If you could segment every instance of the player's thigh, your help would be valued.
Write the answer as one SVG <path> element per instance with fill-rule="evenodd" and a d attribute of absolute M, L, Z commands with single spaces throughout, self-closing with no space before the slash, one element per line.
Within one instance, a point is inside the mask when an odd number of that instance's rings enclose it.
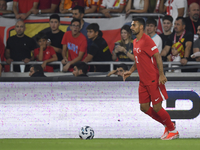
<path fill-rule="evenodd" d="M 150 94 L 150 98 L 152 102 L 153 105 L 157 104 L 161 102 L 166 99 L 167 99 L 167 93 L 164 85 L 159 85 L 158 83 L 155 83 L 151 84 L 149 87 L 148 85 L 148 90 Z"/>
<path fill-rule="evenodd" d="M 149 103 L 150 101 L 150 96 L 147 88 L 145 88 L 147 87 L 143 85 L 139 85 L 139 90 L 138 88 L 139 96 L 139 102 L 140 104 L 145 103 Z"/>

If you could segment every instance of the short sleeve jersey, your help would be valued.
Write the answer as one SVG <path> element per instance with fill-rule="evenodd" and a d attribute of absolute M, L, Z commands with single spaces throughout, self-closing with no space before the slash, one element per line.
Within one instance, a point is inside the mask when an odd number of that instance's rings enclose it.
<path fill-rule="evenodd" d="M 44 50 L 46 51 L 43 51 L 43 61 L 50 59 L 51 59 L 54 54 L 56 54 L 54 48 L 50 46 L 46 46 L 48 47 Z M 46 69 L 45 67 L 44 72 L 53 72 L 53 67 L 51 66 L 46 66 Z M 37 60 L 37 56 L 39 55 L 40 48 L 38 48 L 34 50 L 34 56 Z"/>
<path fill-rule="evenodd" d="M 102 0 L 102 2 L 100 6 L 101 7 L 109 9 L 114 9 L 115 7 L 115 9 L 120 7 L 120 5 L 125 5 L 126 3 L 126 1 L 124 0 Z"/>
<path fill-rule="evenodd" d="M 193 48 L 199 48 L 200 50 L 200 38 L 198 38 L 194 43 Z"/>
<path fill-rule="evenodd" d="M 67 31 L 64 35 L 61 43 L 63 44 L 61 45 L 67 45 L 68 51 L 68 60 L 71 61 L 76 58 L 79 54 L 79 52 L 84 52 L 84 55 L 81 61 L 84 60 L 87 54 L 87 41 L 85 36 L 81 33 L 80 34 L 77 38 L 75 38 L 72 36 L 72 32 L 71 31 Z"/>
<path fill-rule="evenodd" d="M 156 53 L 159 53 L 158 49 L 155 43 L 154 42 L 148 35 L 144 34 L 143 35 L 142 37 L 138 42 L 136 38 L 133 42 L 134 47 L 133 50 L 135 58 L 135 61 L 137 68 L 140 80 L 140 84 L 141 83 L 145 85 L 149 85 L 153 82 L 158 82 L 159 76 L 159 72 L 157 66 L 156 59 L 152 56 Z"/>
<path fill-rule="evenodd" d="M 39 2 L 39 0 L 13 0 L 14 2 L 18 2 L 18 7 L 19 13 L 26 13 L 33 7 L 33 3 L 35 2 Z"/>
<path fill-rule="evenodd" d="M 60 0 L 39 0 L 39 9 L 50 9 L 52 4 L 57 5 L 58 5 L 57 10 L 56 8 L 56 12 L 59 12 L 59 8 Z"/>

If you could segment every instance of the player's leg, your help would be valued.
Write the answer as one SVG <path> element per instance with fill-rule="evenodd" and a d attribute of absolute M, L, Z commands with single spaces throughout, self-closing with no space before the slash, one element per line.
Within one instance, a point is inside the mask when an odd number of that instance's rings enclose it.
<path fill-rule="evenodd" d="M 153 106 L 153 108 L 154 110 L 161 119 L 164 125 L 166 125 L 167 128 L 165 128 L 165 130 L 164 134 L 166 134 L 161 137 L 162 138 L 167 139 L 165 138 L 170 138 L 175 139 L 173 138 L 178 138 L 179 134 L 178 131 L 175 130 L 175 127 L 172 121 L 171 120 L 170 116 L 166 110 L 162 107 L 162 101 L 168 98 L 166 90 L 164 85 L 159 86 L 155 84 L 154 86 L 154 84 L 149 87 L 149 91 L 151 94 L 151 99 Z M 169 131 L 169 134 L 167 134 L 167 130 Z"/>
<path fill-rule="evenodd" d="M 140 84 L 139 87 L 139 96 L 140 110 L 151 117 L 155 120 L 163 124 L 162 120 L 153 109 L 154 108 L 150 107 L 150 96 L 148 92 L 147 91 L 146 86 Z"/>

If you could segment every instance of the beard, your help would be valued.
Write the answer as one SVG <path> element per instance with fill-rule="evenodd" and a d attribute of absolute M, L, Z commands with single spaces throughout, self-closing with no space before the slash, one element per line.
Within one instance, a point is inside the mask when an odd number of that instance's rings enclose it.
<path fill-rule="evenodd" d="M 138 32 L 134 31 L 132 31 L 133 36 L 134 35 L 138 35 L 139 34 L 139 30 Z"/>
<path fill-rule="evenodd" d="M 19 36 L 21 36 L 25 33 L 21 32 L 16 34 Z"/>
<path fill-rule="evenodd" d="M 193 19 L 197 21 L 199 19 L 199 15 L 197 14 L 196 14 L 192 16 Z"/>

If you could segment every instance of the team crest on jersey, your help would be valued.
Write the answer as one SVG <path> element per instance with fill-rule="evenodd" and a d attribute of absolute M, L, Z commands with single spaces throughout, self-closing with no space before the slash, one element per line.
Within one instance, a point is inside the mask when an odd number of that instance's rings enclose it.
<path fill-rule="evenodd" d="M 134 51 L 136 51 L 136 53 L 140 53 L 142 51 L 138 48 L 134 48 Z"/>

